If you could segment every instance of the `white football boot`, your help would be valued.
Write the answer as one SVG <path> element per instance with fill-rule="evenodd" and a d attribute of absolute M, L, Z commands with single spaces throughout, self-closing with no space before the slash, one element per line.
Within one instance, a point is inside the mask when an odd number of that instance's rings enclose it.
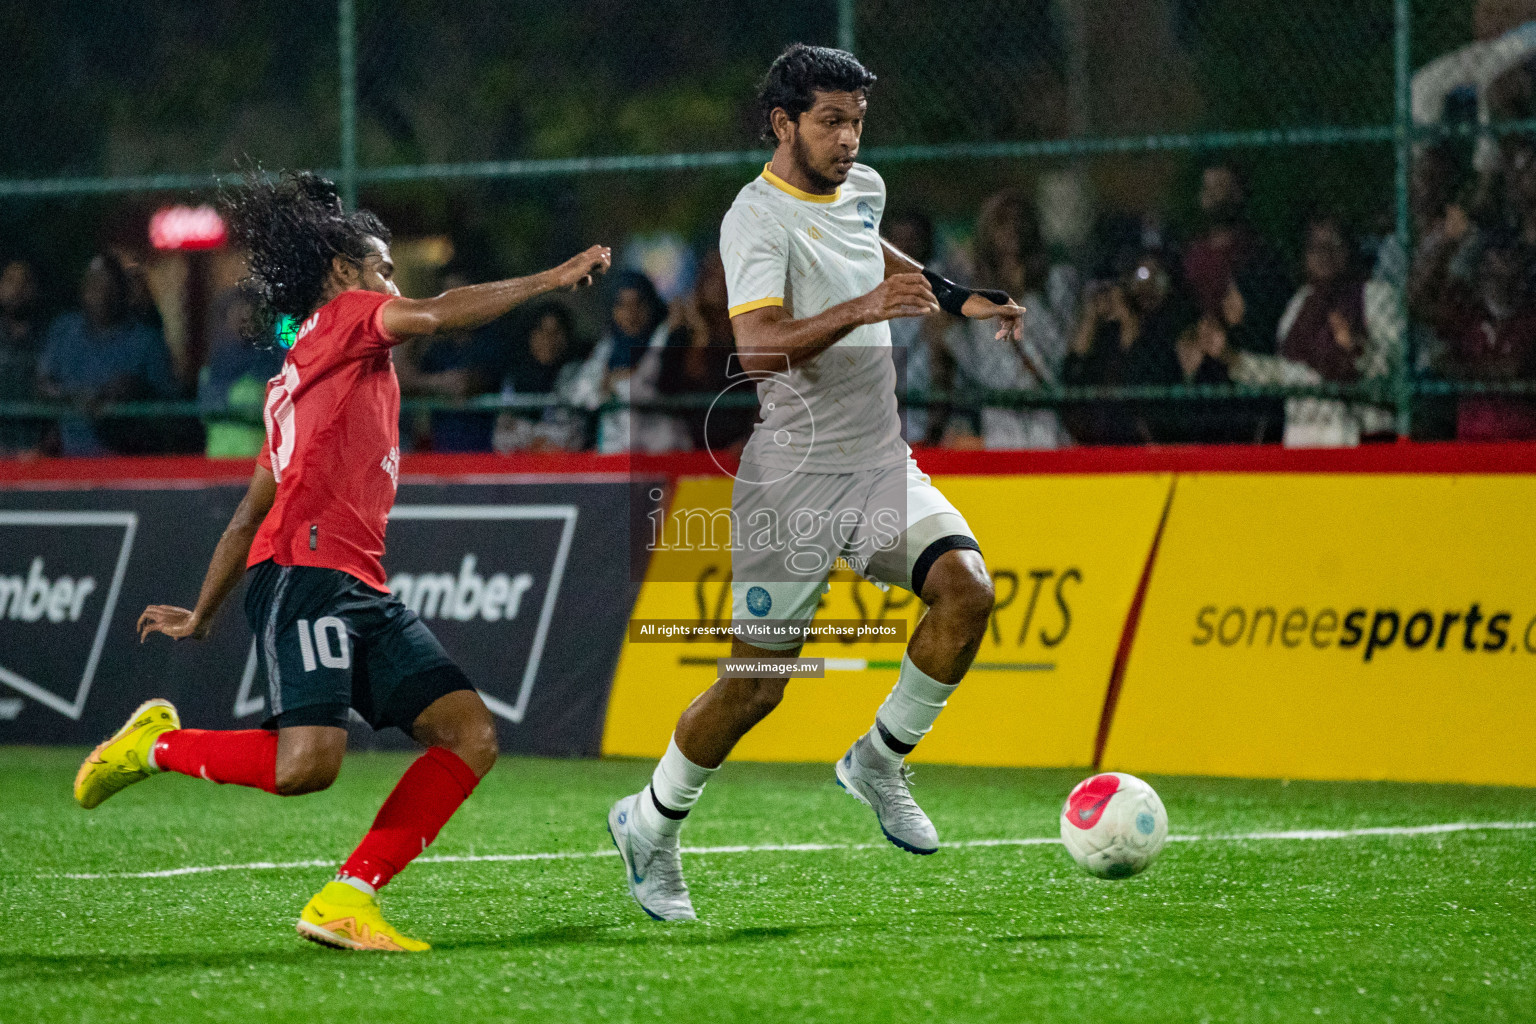
<path fill-rule="evenodd" d="M 644 912 L 657 921 L 695 920 L 696 916 L 682 872 L 678 836 L 653 836 L 646 830 L 639 819 L 638 801 L 650 797 L 643 791 L 617 801 L 609 811 L 607 821 L 609 833 L 621 856 L 629 891 Z"/>
<path fill-rule="evenodd" d="M 892 763 L 869 749 L 870 737 L 865 733 L 835 765 L 837 782 L 845 791 L 873 809 L 881 829 L 888 840 L 900 849 L 919 855 L 934 854 L 940 846 L 937 832 L 929 818 L 911 797 L 908 784 L 909 770 L 904 762 Z"/>

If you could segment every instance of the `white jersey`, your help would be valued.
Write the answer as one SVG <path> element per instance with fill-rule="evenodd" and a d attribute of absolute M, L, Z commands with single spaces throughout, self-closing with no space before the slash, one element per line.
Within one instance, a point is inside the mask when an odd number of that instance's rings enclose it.
<path fill-rule="evenodd" d="M 769 305 L 782 305 L 795 318 L 807 318 L 872 291 L 884 280 L 885 266 L 879 231 L 885 200 L 884 182 L 872 168 L 855 163 L 845 183 L 830 197 L 797 190 L 768 169 L 741 190 L 722 223 L 720 243 L 732 316 Z M 813 358 L 757 384 L 761 418 L 742 455 L 743 463 L 782 472 L 845 473 L 904 462 L 910 452 L 902 437 L 895 392 L 896 378 L 888 323 L 859 326 Z"/>

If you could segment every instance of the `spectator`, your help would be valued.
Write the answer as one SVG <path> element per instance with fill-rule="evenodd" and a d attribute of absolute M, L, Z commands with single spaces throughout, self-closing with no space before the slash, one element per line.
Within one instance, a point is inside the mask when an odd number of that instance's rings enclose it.
<path fill-rule="evenodd" d="M 1384 281 L 1366 279 L 1353 264 L 1357 250 L 1341 218 L 1331 215 L 1316 215 L 1307 223 L 1304 266 L 1306 282 L 1287 305 L 1278 326 L 1278 350 L 1285 359 L 1311 367 L 1323 381 L 1349 384 L 1388 377 L 1404 336 L 1404 322 L 1396 290 Z M 1314 445 L 1354 445 L 1364 436 L 1393 434 L 1395 423 L 1392 410 L 1357 402 L 1351 406 L 1352 418 L 1337 437 L 1316 436 Z"/>
<path fill-rule="evenodd" d="M 1321 376 L 1310 367 L 1278 356 L 1262 355 L 1229 346 L 1224 335 L 1218 339 L 1207 336 L 1209 354 L 1226 365 L 1230 379 L 1235 384 L 1257 387 L 1277 386 L 1296 387 L 1317 385 L 1322 382 Z M 1345 403 L 1312 397 L 1287 398 L 1283 405 L 1283 443 L 1288 447 L 1334 446 L 1340 442 L 1332 439 L 1345 435 L 1353 422 Z M 1268 433 L 1273 402 L 1258 405 L 1264 412 L 1256 431 L 1260 435 Z M 1202 320 L 1202 328 L 1208 331 L 1210 320 Z"/>
<path fill-rule="evenodd" d="M 1063 378 L 1068 385 L 1119 386 L 1172 383 L 1184 377 L 1176 362 L 1177 339 L 1198 320 L 1191 302 L 1178 286 L 1164 254 L 1150 249 L 1131 260 L 1118 281 L 1092 288 L 1063 366 Z M 1078 442 L 1091 444 L 1140 444 L 1154 440 L 1152 420 L 1141 404 L 1108 400 L 1089 404 L 1070 413 L 1072 433 Z"/>
<path fill-rule="evenodd" d="M 126 284 L 125 299 L 125 314 L 128 321 L 145 326 L 163 337 L 165 324 L 162 313 L 157 303 L 146 267 L 127 254 L 120 252 L 113 252 L 122 270 Z"/>
<path fill-rule="evenodd" d="M 1409 201 L 1412 235 L 1421 244 L 1439 229 L 1448 206 L 1456 201 L 1465 177 L 1462 164 L 1455 147 L 1447 140 L 1426 147 L 1416 154 L 1412 166 Z M 1393 229 L 1380 244 L 1371 277 L 1388 283 L 1400 291 L 1408 288 L 1409 260 L 1403 243 Z"/>
<path fill-rule="evenodd" d="M 244 335 L 251 308 L 249 300 L 238 288 L 229 289 L 215 299 L 209 335 L 209 363 L 201 370 L 197 397 L 205 425 L 205 455 L 211 458 L 234 458 L 258 456 L 266 440 L 263 411 L 267 382 L 281 371 L 285 353 L 272 342 L 260 348 Z"/>
<path fill-rule="evenodd" d="M 1067 383 L 1112 386 L 1226 385 L 1233 383 L 1225 361 L 1229 335 L 1240 329 L 1244 316 L 1239 293 L 1231 287 L 1218 315 L 1201 317 L 1192 299 L 1158 250 L 1147 250 L 1134 260 L 1119 282 L 1093 291 L 1065 362 L 1064 373 Z M 1209 400 L 1166 399 L 1147 402 L 1102 401 L 1072 414 L 1074 434 L 1079 441 L 1104 444 L 1253 442 L 1264 426 L 1250 402 L 1235 399 Z"/>
<path fill-rule="evenodd" d="M 1025 308 L 1021 340 L 997 341 L 995 321 L 959 320 L 946 324 L 942 340 L 969 385 L 982 390 L 1032 391 L 1058 383 L 1071 336 L 1073 276 L 1068 267 L 1051 267 L 1035 207 L 1019 192 L 1006 189 L 985 201 L 978 216 L 975 246 L 977 287 L 1003 289 Z M 985 448 L 1055 449 L 1071 442 L 1055 410 L 983 408 L 979 419 Z"/>
<path fill-rule="evenodd" d="M 1413 74 L 1411 86 L 1411 106 L 1414 125 L 1429 125 L 1471 116 L 1484 128 L 1493 121 L 1528 117 L 1532 85 L 1531 62 L 1536 53 L 1536 20 L 1515 26 L 1499 23 L 1501 19 L 1474 18 L 1477 40 L 1440 56 Z M 1499 164 L 1499 145 L 1493 135 L 1481 135 L 1478 140 L 1474 162 L 1479 173 L 1492 172 Z"/>
<path fill-rule="evenodd" d="M 1471 231 L 1470 221 L 1454 206 L 1446 219 L 1445 231 L 1425 256 L 1425 265 L 1415 268 L 1416 310 L 1429 321 L 1445 345 L 1439 368 L 1452 379 L 1496 381 L 1529 376 L 1536 365 L 1536 300 L 1531 287 L 1532 259 L 1513 232 L 1503 228 L 1486 231 L 1474 276 L 1469 278 L 1452 273 L 1452 263 Z M 1462 395 L 1456 405 L 1456 437 L 1465 440 L 1536 440 L 1536 408 L 1529 399 L 1514 396 Z"/>
<path fill-rule="evenodd" d="M 580 405 L 595 411 L 612 398 L 623 404 L 649 402 L 657 398 L 661 354 L 675 325 L 668 317 L 668 309 L 650 279 L 640 271 L 626 270 L 615 275 L 608 327 L 583 367 L 574 392 Z M 673 415 L 653 412 L 632 412 L 626 408 L 603 413 L 599 420 L 596 442 L 598 452 L 611 453 L 635 450 L 653 454 L 689 447 L 687 424 Z"/>
<path fill-rule="evenodd" d="M 168 400 L 176 397 L 177 388 L 164 342 L 157 332 L 129 318 L 130 282 L 120 262 L 111 253 L 95 256 L 83 276 L 80 294 L 82 310 L 59 315 L 48 330 L 39 370 L 39 387 L 45 395 L 70 400 L 88 414 L 104 403 L 140 400 Z M 155 426 L 139 419 L 115 423 L 72 416 L 60 422 L 61 449 L 65 455 L 98 455 L 109 451 L 134 452 L 155 447 Z"/>
<path fill-rule="evenodd" d="M 509 368 L 502 387 L 502 399 L 555 397 L 568 400 L 582 363 L 574 357 L 575 337 L 574 321 L 567 307 L 556 301 L 546 301 L 533 305 L 520 320 L 521 326 L 511 347 Z M 574 450 L 581 448 L 585 430 L 579 418 L 567 409 L 506 410 L 497 417 L 493 437 L 494 450 L 502 453 L 521 451 Z"/>
<path fill-rule="evenodd" d="M 38 398 L 36 384 L 40 329 L 36 312 L 37 282 L 31 265 L 21 260 L 11 260 L 0 273 L 0 402 L 23 402 Z M 40 449 L 44 432 L 42 425 L 35 421 L 12 418 L 0 418 L 0 457 L 34 454 Z"/>
<path fill-rule="evenodd" d="M 1520 247 L 1527 252 L 1536 252 L 1536 141 L 1521 136 L 1507 139 L 1507 160 L 1503 184 L 1503 224 L 1516 234 Z"/>
<path fill-rule="evenodd" d="M 1188 249 L 1183 262 L 1184 274 L 1202 316 L 1220 317 L 1229 284 L 1236 284 L 1248 313 L 1242 330 L 1231 339 L 1237 346 L 1257 352 L 1275 352 L 1275 328 L 1291 291 L 1278 253 L 1259 236 L 1249 222 L 1247 207 L 1247 187 L 1239 170 L 1230 163 L 1216 163 L 1203 169 L 1199 201 L 1205 228 Z"/>
<path fill-rule="evenodd" d="M 476 331 L 458 331 L 447 335 L 419 338 L 397 349 L 396 367 L 404 397 L 462 399 L 494 393 L 507 371 L 506 344 L 502 326 L 493 324 Z M 439 452 L 491 452 L 496 416 L 495 412 L 436 410 L 429 414 L 430 449 Z M 448 273 L 443 280 L 443 290 L 469 285 L 471 281 L 461 273 Z"/>
<path fill-rule="evenodd" d="M 672 318 L 674 325 L 661 356 L 658 390 L 663 396 L 689 396 L 712 399 L 731 385 L 731 360 L 735 347 L 723 261 L 716 246 L 711 246 L 700 264 L 694 290 L 673 304 Z M 679 416 L 686 425 L 692 448 L 717 451 L 738 450 L 752 431 L 757 409 L 719 405 L 690 411 Z M 752 392 L 738 388 L 732 395 L 748 395 Z"/>
<path fill-rule="evenodd" d="M 1148 410 L 1147 419 L 1153 440 L 1159 443 L 1257 443 L 1262 437 L 1264 418 L 1254 415 L 1255 404 L 1242 399 L 1169 400 Z M 1175 343 L 1175 364 L 1154 363 L 1148 369 L 1163 371 L 1162 379 L 1147 382 L 1178 385 L 1230 385 L 1234 383 L 1226 358 L 1232 332 L 1222 318 L 1206 315 L 1182 332 Z"/>
<path fill-rule="evenodd" d="M 888 321 L 898 375 L 898 389 L 904 399 L 913 395 L 925 398 L 935 391 L 938 378 L 946 377 L 949 367 L 939 365 L 950 359 L 942 349 L 941 332 L 946 325 L 942 317 L 915 317 Z M 935 254 L 935 236 L 932 221 L 919 210 L 895 211 L 883 219 L 882 230 L 892 245 L 924 266 L 929 265 Z M 917 443 L 938 438 L 945 420 L 944 410 L 925 405 L 915 408 L 902 401 L 904 435 L 908 441 Z"/>
<path fill-rule="evenodd" d="M 1344 402 L 1305 396 L 1283 400 L 1261 399 L 1216 400 L 1220 404 L 1206 403 L 1199 409 L 1215 433 L 1227 428 L 1233 441 L 1260 441 L 1274 439 L 1275 427 L 1284 424 L 1279 437 L 1289 447 L 1336 446 L 1354 423 Z M 1240 324 L 1245 314 L 1240 293 L 1231 286 L 1221 318 L 1202 317 L 1192 340 L 1187 333 L 1181 340 L 1187 349 L 1195 339 L 1202 354 L 1223 364 L 1231 383 L 1253 387 L 1287 386 L 1292 387 L 1317 385 L 1324 379 L 1312 367 L 1275 355 L 1257 354 L 1231 345 L 1228 340 L 1232 327 Z"/>
<path fill-rule="evenodd" d="M 1445 287 L 1453 279 L 1468 281 L 1475 275 L 1483 233 L 1466 211 L 1470 208 L 1479 210 L 1477 220 L 1492 227 L 1504 219 L 1501 174 L 1480 182 L 1475 190 L 1482 195 L 1461 195 L 1463 177 L 1454 170 L 1454 155 L 1446 147 L 1428 149 L 1416 160 L 1411 185 L 1417 243 L 1406 276 L 1407 305 L 1413 320 L 1416 355 L 1415 372 L 1437 374 L 1446 364 L 1447 345 L 1435 328 Z M 1431 397 L 1420 401 L 1420 413 L 1428 409 L 1437 423 L 1437 432 L 1443 439 L 1455 436 L 1455 401 Z M 1422 415 L 1417 430 L 1424 428 Z"/>

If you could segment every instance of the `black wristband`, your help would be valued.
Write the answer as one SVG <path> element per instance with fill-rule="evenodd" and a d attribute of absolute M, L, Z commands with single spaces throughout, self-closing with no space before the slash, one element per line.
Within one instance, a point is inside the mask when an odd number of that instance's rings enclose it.
<path fill-rule="evenodd" d="M 962 309 L 967 299 L 973 294 L 972 290 L 960 286 L 925 268 L 922 273 L 931 286 L 938 304 L 942 310 L 957 316 L 963 316 Z"/>
<path fill-rule="evenodd" d="M 963 309 L 966 300 L 973 295 L 978 295 L 998 305 L 1009 305 L 1012 300 L 1005 291 L 994 289 L 969 289 L 956 284 L 925 268 L 922 273 L 931 285 L 940 308 L 956 316 L 964 316 Z"/>

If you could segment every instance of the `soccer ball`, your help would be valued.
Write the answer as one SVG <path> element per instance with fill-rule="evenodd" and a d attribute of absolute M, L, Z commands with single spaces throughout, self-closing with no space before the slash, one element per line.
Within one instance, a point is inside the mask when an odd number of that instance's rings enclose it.
<path fill-rule="evenodd" d="M 1110 879 L 1127 878 L 1144 870 L 1159 853 L 1167 837 L 1167 814 L 1159 797 L 1149 784 L 1126 773 L 1112 772 L 1093 776 L 1078 784 L 1071 792 L 1061 812 L 1060 828 L 1063 844 L 1079 866 L 1094 876 Z"/>

